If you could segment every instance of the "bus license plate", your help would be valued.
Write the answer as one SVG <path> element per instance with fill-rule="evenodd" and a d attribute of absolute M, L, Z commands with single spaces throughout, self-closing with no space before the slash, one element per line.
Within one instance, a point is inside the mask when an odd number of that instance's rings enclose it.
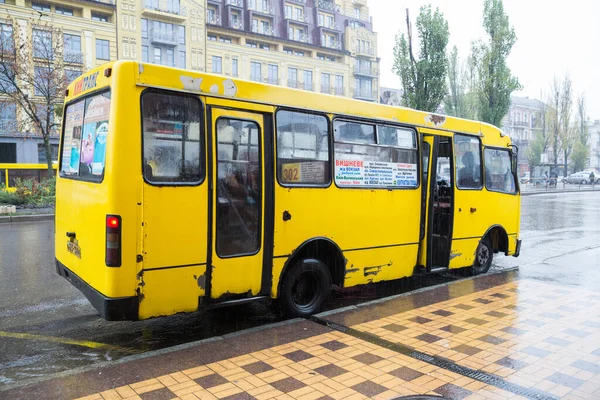
<path fill-rule="evenodd" d="M 69 241 L 68 243 L 67 241 L 67 250 L 71 253 L 75 255 L 76 257 L 81 258 L 81 251 L 79 246 L 75 243 Z"/>

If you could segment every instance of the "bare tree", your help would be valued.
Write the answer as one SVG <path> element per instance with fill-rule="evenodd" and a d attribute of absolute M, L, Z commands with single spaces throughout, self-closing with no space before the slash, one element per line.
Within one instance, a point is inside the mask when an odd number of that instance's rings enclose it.
<path fill-rule="evenodd" d="M 568 161 L 576 141 L 577 135 L 577 126 L 573 126 L 571 123 L 571 118 L 573 102 L 572 81 L 568 73 L 566 73 L 563 80 L 562 89 L 560 96 L 560 109 L 559 113 L 560 127 L 560 132 L 561 148 L 563 152 L 564 160 L 564 173 L 567 177 Z"/>
<path fill-rule="evenodd" d="M 15 123 L 17 131 L 24 132 L 24 136 L 35 135 L 42 137 L 47 160 L 49 176 L 52 176 L 52 151 L 50 141 L 51 136 L 56 134 L 60 123 L 55 114 L 57 110 L 62 110 L 67 81 L 64 71 L 63 42 L 63 35 L 61 30 L 53 28 L 49 23 L 42 21 L 41 17 L 31 25 L 31 29 L 24 33 L 19 30 L 16 20 L 11 21 L 14 28 L 12 36 L 8 35 L 0 40 L 0 98 L 16 104 L 20 116 Z"/>
<path fill-rule="evenodd" d="M 549 97 L 549 106 L 547 111 L 548 115 L 548 124 L 549 140 L 548 142 L 552 150 L 553 161 L 555 169 L 558 167 L 558 157 L 561 147 L 561 134 L 560 136 L 561 128 L 560 116 L 561 94 L 562 87 L 561 83 L 556 76 L 555 76 L 551 85 Z"/>

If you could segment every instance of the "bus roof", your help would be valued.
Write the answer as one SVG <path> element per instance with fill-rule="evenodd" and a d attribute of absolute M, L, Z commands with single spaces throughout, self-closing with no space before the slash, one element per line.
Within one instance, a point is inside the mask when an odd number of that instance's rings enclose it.
<path fill-rule="evenodd" d="M 420 127 L 481 136 L 486 144 L 506 147 L 510 145 L 510 138 L 498 128 L 486 123 L 405 108 L 352 99 L 347 97 L 337 96 L 250 81 L 214 74 L 131 61 L 113 61 L 105 64 L 86 73 L 69 85 L 67 101 L 111 83 L 107 70 L 121 74 L 133 72 L 136 85 L 188 92 L 200 95 L 286 107 L 340 115 L 357 116 L 365 118 L 371 118 Z"/>

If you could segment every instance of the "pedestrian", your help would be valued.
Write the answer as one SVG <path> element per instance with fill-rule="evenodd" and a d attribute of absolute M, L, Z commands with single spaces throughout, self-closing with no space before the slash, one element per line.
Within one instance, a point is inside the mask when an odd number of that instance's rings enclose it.
<path fill-rule="evenodd" d="M 593 171 L 591 171 L 589 177 L 590 185 L 593 185 L 595 182 L 595 176 Z"/>

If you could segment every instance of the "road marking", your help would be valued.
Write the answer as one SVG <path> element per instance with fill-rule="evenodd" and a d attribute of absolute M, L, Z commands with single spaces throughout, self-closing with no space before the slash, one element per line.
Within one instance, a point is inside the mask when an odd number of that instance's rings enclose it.
<path fill-rule="evenodd" d="M 85 347 L 93 349 L 107 349 L 129 354 L 141 353 L 140 350 L 133 349 L 101 343 L 92 341 L 72 339 L 66 338 L 47 336 L 24 333 L 0 331 L 0 337 L 5 337 L 19 339 L 40 341 Z"/>

